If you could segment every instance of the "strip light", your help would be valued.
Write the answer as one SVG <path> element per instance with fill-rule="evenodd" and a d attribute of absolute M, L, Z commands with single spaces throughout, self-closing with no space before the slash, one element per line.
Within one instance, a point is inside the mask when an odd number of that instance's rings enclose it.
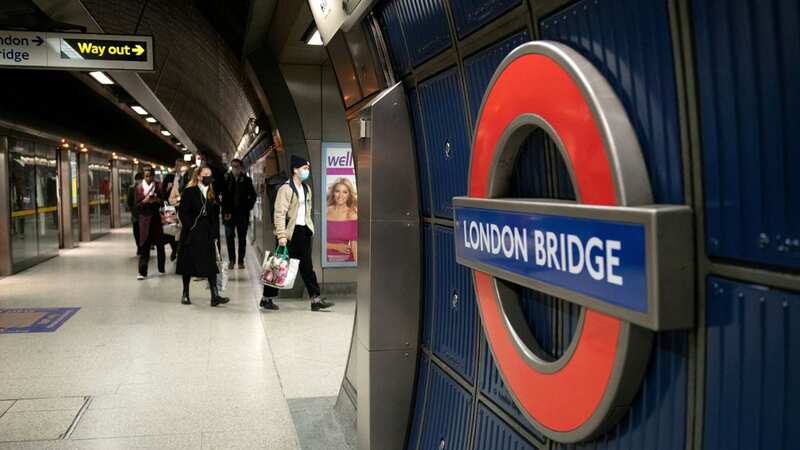
<path fill-rule="evenodd" d="M 91 76 L 102 85 L 111 85 L 115 84 L 114 81 L 103 72 L 101 71 L 93 71 L 95 72 L 90 72 L 89 75 Z"/>

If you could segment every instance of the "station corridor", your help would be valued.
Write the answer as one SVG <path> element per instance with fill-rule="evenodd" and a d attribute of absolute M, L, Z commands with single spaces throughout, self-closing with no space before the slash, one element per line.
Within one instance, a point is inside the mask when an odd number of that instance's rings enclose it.
<path fill-rule="evenodd" d="M 348 447 L 336 421 L 324 412 L 333 407 L 346 366 L 355 302 L 339 299 L 335 308 L 327 313 L 310 312 L 307 300 L 281 301 L 281 311 L 260 312 L 257 306 L 261 286 L 253 283 L 257 259 L 251 250 L 247 270 L 232 270 L 226 294 L 232 302 L 211 309 L 205 282 L 192 282 L 192 306 L 180 305 L 180 279 L 169 261 L 166 275 L 153 275 L 155 261 L 151 261 L 151 277 L 137 282 L 135 249 L 129 230 L 116 229 L 103 238 L 62 252 L 60 256 L 13 276 L 0 279 L 0 308 L 81 308 L 53 332 L 0 334 L 0 449 L 232 448 L 305 449 Z"/>

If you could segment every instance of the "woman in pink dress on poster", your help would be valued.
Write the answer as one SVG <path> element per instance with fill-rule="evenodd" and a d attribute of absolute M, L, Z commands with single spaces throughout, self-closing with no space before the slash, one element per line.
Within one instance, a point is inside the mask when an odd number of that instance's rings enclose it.
<path fill-rule="evenodd" d="M 357 258 L 357 194 L 352 182 L 346 178 L 338 178 L 329 188 L 327 196 L 327 249 L 326 254 L 328 262 L 355 262 Z"/>

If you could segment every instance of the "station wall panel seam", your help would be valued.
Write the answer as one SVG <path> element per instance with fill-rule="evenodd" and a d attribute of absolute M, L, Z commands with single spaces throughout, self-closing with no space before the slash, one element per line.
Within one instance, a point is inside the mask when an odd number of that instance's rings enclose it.
<path fill-rule="evenodd" d="M 684 203 L 682 161 L 675 72 L 667 0 L 644 2 L 637 0 L 583 0 L 541 21 L 540 30 L 543 39 L 559 41 L 570 45 L 590 60 L 607 79 L 619 97 L 633 124 L 642 147 L 656 203 Z"/>
<path fill-rule="evenodd" d="M 453 17 L 458 38 L 462 39 L 491 21 L 496 18 L 522 3 L 522 0 L 456 0 L 451 2 L 452 6 Z"/>
<path fill-rule="evenodd" d="M 424 419 L 420 444 L 420 450 L 440 449 L 440 442 L 444 441 L 446 450 L 467 450 L 467 438 L 470 426 L 469 420 L 472 401 L 472 396 L 454 380 L 448 376 L 439 368 L 435 364 L 431 364 L 429 385 L 425 408 Z"/>
<path fill-rule="evenodd" d="M 797 448 L 800 438 L 800 430 L 794 422 L 800 415 L 800 385 L 797 381 L 800 371 L 800 335 L 796 332 L 800 327 L 800 294 L 711 276 L 706 279 L 708 298 L 706 305 L 707 317 L 705 401 L 704 422 L 704 449 L 710 450 L 781 449 Z"/>
<path fill-rule="evenodd" d="M 800 35 L 800 4 L 794 0 L 778 0 L 770 2 L 695 0 L 692 5 L 703 166 L 706 236 L 706 250 L 711 256 L 792 269 L 800 269 L 800 178 L 794 174 L 800 165 L 800 129 L 795 125 L 800 113 Z"/>
<path fill-rule="evenodd" d="M 466 195 L 470 152 L 470 144 L 465 121 L 464 97 L 457 68 L 453 67 L 420 83 L 417 88 L 422 114 L 425 137 L 425 147 L 430 165 L 430 178 L 433 197 L 432 211 L 438 217 L 452 220 L 453 216 L 452 197 Z"/>
<path fill-rule="evenodd" d="M 483 405 L 479 405 L 478 410 L 474 450 L 535 450 L 536 448 L 528 442 L 506 424 L 496 415 L 490 410 Z"/>
<path fill-rule="evenodd" d="M 436 294 L 435 299 L 433 349 L 434 354 L 471 383 L 475 381 L 475 373 L 477 317 L 478 313 L 470 269 L 456 264 L 454 250 L 454 239 L 452 229 L 434 225 L 434 240 L 437 256 L 435 277 Z"/>
<path fill-rule="evenodd" d="M 431 345 L 431 340 L 433 320 L 433 308 L 435 296 L 434 287 L 434 275 L 435 267 L 433 227 L 429 224 L 423 224 L 423 241 L 424 263 L 423 268 L 424 272 L 423 277 L 423 290 L 422 335 L 422 346 L 430 349 Z"/>

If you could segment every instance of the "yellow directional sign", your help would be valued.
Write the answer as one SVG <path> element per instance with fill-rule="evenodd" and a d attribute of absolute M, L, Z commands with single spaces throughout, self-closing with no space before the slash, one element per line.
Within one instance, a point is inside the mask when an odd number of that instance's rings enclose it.
<path fill-rule="evenodd" d="M 66 33 L 47 33 L 16 31 L 0 31 L 0 66 L 11 66 L 41 68 L 96 70 L 126 70 L 153 71 L 153 38 L 149 36 Z"/>

